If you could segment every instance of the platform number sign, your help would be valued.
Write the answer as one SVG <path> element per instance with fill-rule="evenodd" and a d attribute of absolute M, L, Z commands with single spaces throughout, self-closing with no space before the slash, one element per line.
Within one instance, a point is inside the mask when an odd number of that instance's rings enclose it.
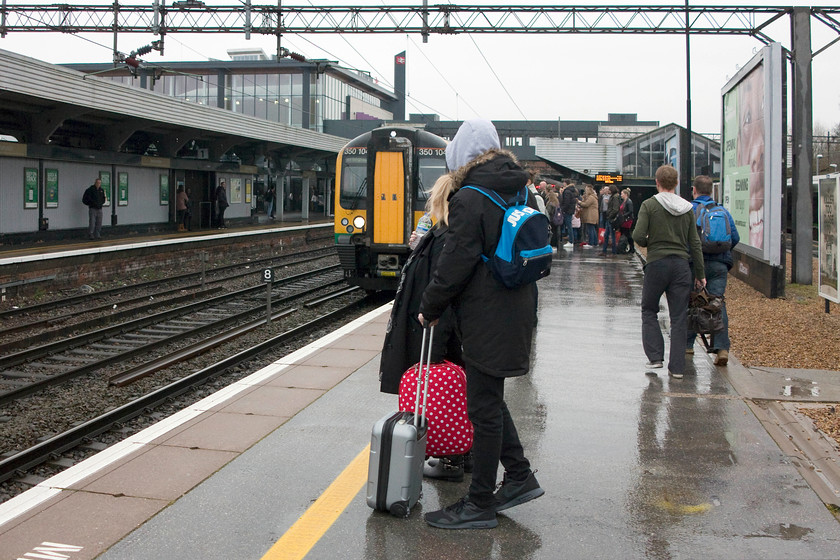
<path fill-rule="evenodd" d="M 269 268 L 267 268 L 262 271 L 263 277 L 263 281 L 267 283 L 272 283 L 273 281 L 273 269 Z"/>

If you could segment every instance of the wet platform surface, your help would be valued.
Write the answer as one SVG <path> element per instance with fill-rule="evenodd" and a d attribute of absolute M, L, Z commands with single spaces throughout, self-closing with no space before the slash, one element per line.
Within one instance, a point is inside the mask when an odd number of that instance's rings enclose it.
<path fill-rule="evenodd" d="M 502 513 L 498 529 L 478 531 L 446 531 L 425 526 L 421 514 L 454 502 L 466 493 L 468 483 L 425 481 L 423 499 L 406 520 L 373 511 L 365 505 L 364 476 L 352 482 L 359 488 L 347 507 L 338 508 L 336 520 L 313 545 L 306 559 L 392 559 L 401 557 L 471 559 L 646 558 L 837 558 L 840 554 L 840 526 L 794 465 L 794 451 L 782 451 L 756 416 L 749 398 L 772 399 L 791 380 L 791 393 L 805 393 L 816 381 L 824 395 L 837 389 L 828 372 L 749 371 L 732 361 L 728 368 L 716 368 L 698 346 L 684 380 L 646 374 L 640 335 L 641 264 L 633 257 L 602 257 L 595 250 L 559 253 L 550 276 L 540 282 L 539 323 L 534 345 L 532 374 L 506 382 L 506 398 L 545 496 Z M 197 486 L 111 546 L 101 542 L 107 560 L 166 559 L 261 559 L 369 443 L 372 423 L 396 408 L 396 396 L 378 393 L 378 340 L 384 333 L 387 309 L 350 335 L 367 340 L 363 365 Z M 325 350 L 319 373 L 345 367 L 349 357 Z M 262 399 L 254 418 L 273 415 L 270 396 Z M 79 528 L 110 538 L 107 521 L 97 528 L 81 522 Z M 274 550 L 266 558 L 299 557 Z M 201 449 L 214 444 L 196 442 Z M 303 379 L 291 385 L 302 389 Z M 168 476 L 162 467 L 156 477 Z"/>
<path fill-rule="evenodd" d="M 840 550 L 840 526 L 768 434 L 719 369 L 700 351 L 693 357 L 693 374 L 680 381 L 646 374 L 640 336 L 641 265 L 633 257 L 604 258 L 594 252 L 560 253 L 549 278 L 540 282 L 540 308 L 532 374 L 507 382 L 507 400 L 546 496 L 500 514 L 500 527 L 487 531 L 445 531 L 425 526 L 421 514 L 455 501 L 465 493 L 468 483 L 425 482 L 423 501 L 405 521 L 368 509 L 361 491 L 306 558 L 391 559 L 405 556 L 470 559 L 505 558 L 836 558 Z M 377 357 L 228 466 L 108 551 L 102 558 L 260 558 L 367 443 L 372 422 L 395 407 L 395 397 L 377 393 Z"/>

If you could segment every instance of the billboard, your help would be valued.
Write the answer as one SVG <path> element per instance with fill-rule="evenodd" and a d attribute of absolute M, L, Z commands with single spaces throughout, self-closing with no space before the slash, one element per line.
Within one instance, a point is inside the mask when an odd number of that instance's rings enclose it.
<path fill-rule="evenodd" d="M 776 266 L 780 265 L 782 218 L 782 182 L 784 166 L 783 149 L 784 144 L 783 117 L 783 100 L 784 62 L 781 44 L 774 43 L 761 49 L 722 89 L 723 120 L 722 125 L 722 139 L 723 155 L 721 165 L 722 203 L 732 214 L 741 239 L 741 250 L 760 260 Z"/>
<path fill-rule="evenodd" d="M 840 294 L 838 294 L 838 276 L 840 276 L 840 260 L 838 260 L 838 230 L 840 230 L 840 215 L 838 211 L 840 200 L 840 174 L 819 179 L 818 187 L 819 219 L 819 295 L 836 303 L 840 303 Z"/>

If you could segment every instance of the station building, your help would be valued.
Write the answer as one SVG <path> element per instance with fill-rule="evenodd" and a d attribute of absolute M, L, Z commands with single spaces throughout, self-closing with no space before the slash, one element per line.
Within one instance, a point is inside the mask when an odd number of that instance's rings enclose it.
<path fill-rule="evenodd" d="M 381 125 L 405 122 L 451 140 L 462 122 L 440 120 L 436 114 L 405 115 L 405 52 L 395 56 L 393 92 L 381 86 L 366 73 L 342 67 L 332 61 L 296 58 L 270 59 L 260 50 L 229 50 L 230 61 L 178 62 L 143 65 L 77 64 L 55 66 L 0 49 L 0 238 L 86 228 L 87 214 L 80 194 L 98 176 L 106 187 L 111 226 L 170 230 L 175 222 L 174 193 L 181 185 L 191 191 L 195 227 L 210 226 L 212 190 L 225 178 L 231 203 L 225 218 L 254 222 L 265 210 L 264 191 L 270 186 L 276 186 L 278 220 L 327 218 L 332 214 L 336 155 L 346 141 Z M 639 120 L 636 114 L 609 114 L 607 120 L 494 121 L 503 146 L 550 181 L 566 178 L 596 186 L 610 181 L 631 187 L 634 199 L 649 197 L 654 169 L 666 161 L 680 169 L 682 191 L 698 173 L 716 176 L 720 167 L 720 146 L 713 140 L 687 131 L 679 125 Z"/>

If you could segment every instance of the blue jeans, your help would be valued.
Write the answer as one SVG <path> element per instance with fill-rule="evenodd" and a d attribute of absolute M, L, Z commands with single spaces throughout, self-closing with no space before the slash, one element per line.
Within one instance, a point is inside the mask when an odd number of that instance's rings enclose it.
<path fill-rule="evenodd" d="M 615 232 L 610 223 L 607 222 L 605 233 L 604 244 L 602 252 L 606 253 L 609 245 L 612 244 L 612 251 L 614 254 L 617 253 L 617 245 L 615 236 Z"/>
<path fill-rule="evenodd" d="M 564 214 L 564 229 L 566 234 L 568 238 L 568 243 L 575 243 L 575 238 L 574 229 L 572 225 L 573 213 L 569 214 Z"/>
<path fill-rule="evenodd" d="M 725 263 L 718 261 L 705 261 L 706 288 L 709 293 L 713 295 L 724 296 L 729 269 Z M 728 317 L 724 300 L 722 313 L 723 323 L 723 330 L 714 334 L 711 343 L 712 350 L 730 350 L 730 341 L 728 333 Z M 693 331 L 688 331 L 687 336 L 687 348 L 691 348 L 694 346 L 696 335 Z"/>
<path fill-rule="evenodd" d="M 687 260 L 677 256 L 668 256 L 645 265 L 641 306 L 642 322 L 642 341 L 645 354 L 651 362 L 664 360 L 664 340 L 658 320 L 659 302 L 662 295 L 666 295 L 670 318 L 670 348 L 668 364 L 669 371 L 675 373 L 683 373 L 685 368 L 685 348 L 677 342 L 687 338 L 687 311 L 692 281 L 691 269 Z"/>
<path fill-rule="evenodd" d="M 584 224 L 587 238 L 587 243 L 593 247 L 598 245 L 598 236 L 597 229 L 595 224 Z"/>

